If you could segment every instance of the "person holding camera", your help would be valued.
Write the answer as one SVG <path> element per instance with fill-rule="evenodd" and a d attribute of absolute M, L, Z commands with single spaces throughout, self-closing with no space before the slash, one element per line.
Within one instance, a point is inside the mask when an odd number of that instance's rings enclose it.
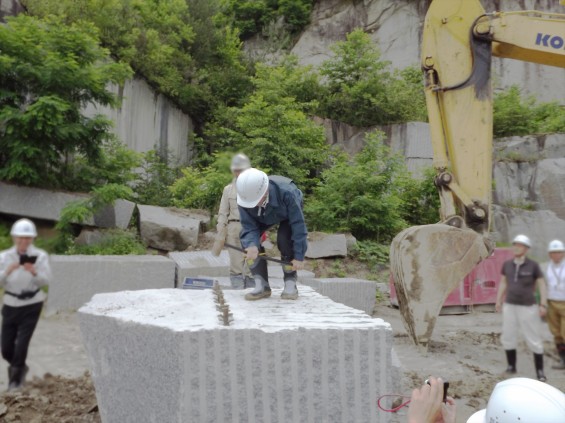
<path fill-rule="evenodd" d="M 37 232 L 34 223 L 27 219 L 20 219 L 14 223 L 10 232 L 15 246 L 7 250 L 0 252 L 0 286 L 4 287 L 4 293 L 2 313 L 1 342 L 2 357 L 9 363 L 8 374 L 9 385 L 8 390 L 13 390 L 22 386 L 29 368 L 25 365 L 30 341 L 39 319 L 45 297 L 45 293 L 40 288 L 48 284 L 51 278 L 51 272 L 47 253 L 33 245 Z"/>

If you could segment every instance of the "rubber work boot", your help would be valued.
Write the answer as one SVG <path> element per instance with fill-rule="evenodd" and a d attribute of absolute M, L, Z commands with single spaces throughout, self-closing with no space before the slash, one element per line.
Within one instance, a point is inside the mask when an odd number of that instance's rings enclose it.
<path fill-rule="evenodd" d="M 516 369 L 516 350 L 505 350 L 508 364 L 508 366 L 505 372 L 508 374 L 515 374 L 517 370 Z"/>
<path fill-rule="evenodd" d="M 16 390 L 20 388 L 24 385 L 26 376 L 29 370 L 27 366 L 21 367 L 10 367 L 9 372 L 11 371 L 10 379 L 8 389 L 10 391 Z"/>
<path fill-rule="evenodd" d="M 255 288 L 251 292 L 246 294 L 245 297 L 246 300 L 251 301 L 259 300 L 265 298 L 271 297 L 271 289 L 267 281 L 264 280 L 262 276 L 258 275 L 254 275 L 255 283 Z"/>
<path fill-rule="evenodd" d="M 538 354 L 534 353 L 534 361 L 536 370 L 536 374 L 539 381 L 544 382 L 546 382 L 547 379 L 544 373 L 543 366 L 544 368 L 543 361 L 543 354 Z"/>
<path fill-rule="evenodd" d="M 281 294 L 281 299 L 286 300 L 296 300 L 298 297 L 298 292 L 295 279 L 288 279 L 284 280 L 284 288 Z"/>
<path fill-rule="evenodd" d="M 253 288 L 255 286 L 255 282 L 252 276 L 245 276 L 244 279 L 244 287 L 245 289 L 249 288 Z"/>
<path fill-rule="evenodd" d="M 9 366 L 8 369 L 8 392 L 12 391 L 16 389 L 17 389 L 17 381 L 15 380 L 15 376 L 16 368 Z"/>
<path fill-rule="evenodd" d="M 230 275 L 230 283 L 232 288 L 235 289 L 244 289 L 245 283 L 243 276 L 244 275 Z"/>
<path fill-rule="evenodd" d="M 560 357 L 560 361 L 556 364 L 552 366 L 552 369 L 564 370 L 565 368 L 565 344 L 558 344 L 557 347 L 558 353 Z"/>

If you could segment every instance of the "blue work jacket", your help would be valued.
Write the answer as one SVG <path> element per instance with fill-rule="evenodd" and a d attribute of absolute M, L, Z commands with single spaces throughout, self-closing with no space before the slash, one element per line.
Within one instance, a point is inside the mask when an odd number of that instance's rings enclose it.
<path fill-rule="evenodd" d="M 294 253 L 294 258 L 299 261 L 303 261 L 307 248 L 307 230 L 302 209 L 303 203 L 303 194 L 296 186 L 291 179 L 280 176 L 269 176 L 269 200 L 267 206 L 260 211 L 260 207 L 249 208 L 239 207 L 242 229 L 240 234 L 240 238 L 243 248 L 247 248 L 251 246 L 260 247 L 260 235 L 270 227 L 284 221 L 288 220 L 292 231 L 292 237 Z"/>

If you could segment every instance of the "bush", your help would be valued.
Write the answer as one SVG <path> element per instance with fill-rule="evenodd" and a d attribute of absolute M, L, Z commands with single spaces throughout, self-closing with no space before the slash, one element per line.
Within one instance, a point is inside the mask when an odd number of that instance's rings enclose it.
<path fill-rule="evenodd" d="M 136 202 L 143 204 L 167 207 L 172 205 L 172 194 L 169 188 L 176 180 L 180 173 L 178 168 L 172 155 L 168 154 L 167 160 L 160 157 L 155 150 L 151 150 L 143 155 L 142 170 L 135 184 L 134 192 Z"/>
<path fill-rule="evenodd" d="M 181 170 L 182 176 L 171 185 L 170 189 L 173 199 L 173 205 L 180 208 L 187 208 L 206 209 L 214 212 L 217 208 L 221 199 L 224 187 L 233 179 L 229 169 L 231 157 L 231 153 L 223 153 L 215 156 L 215 160 L 208 166 L 201 169 L 193 167 L 188 167 Z"/>
<path fill-rule="evenodd" d="M 105 88 L 110 83 L 120 83 L 131 74 L 128 66 L 114 63 L 109 59 L 109 52 L 99 46 L 97 32 L 94 26 L 86 23 L 66 25 L 59 19 L 53 18 L 43 21 L 23 15 L 9 19 L 7 25 L 0 25 L 0 84 L 2 91 L 0 98 L 0 179 L 10 180 L 21 184 L 51 186 L 56 185 L 64 173 L 65 163 L 61 158 L 67 159 L 76 153 L 96 162 L 101 153 L 101 147 L 110 137 L 110 121 L 103 116 L 85 117 L 81 108 L 92 102 L 107 106 L 116 106 L 117 97 Z"/>
<path fill-rule="evenodd" d="M 390 246 L 387 244 L 380 244 L 373 241 L 366 240 L 364 241 L 358 241 L 352 249 L 351 256 L 362 262 L 367 263 L 369 267 L 373 269 L 379 265 L 389 265 L 389 260 Z"/>
<path fill-rule="evenodd" d="M 104 236 L 100 242 L 89 245 L 78 245 L 74 244 L 70 246 L 66 252 L 66 254 L 101 255 L 142 255 L 147 253 L 146 248 L 141 242 L 135 232 L 119 229 L 111 229 L 113 230 L 104 231 Z"/>
<path fill-rule="evenodd" d="M 523 96 L 518 86 L 511 86 L 511 87 L 496 94 L 494 98 L 493 128 L 494 136 L 499 137 L 540 133 L 565 132 L 565 109 L 555 102 L 543 103 L 538 103 L 533 96 Z"/>
<path fill-rule="evenodd" d="M 400 72 L 391 70 L 390 62 L 381 60 L 379 50 L 371 41 L 369 36 L 360 29 L 357 29 L 347 35 L 346 41 L 336 43 L 331 47 L 335 56 L 324 62 L 321 67 L 321 74 L 325 79 L 325 92 L 320 105 L 319 113 L 326 117 L 356 126 L 363 127 L 426 119 L 425 99 L 421 72 L 412 67 Z"/>
<path fill-rule="evenodd" d="M 403 215 L 403 194 L 407 172 L 402 158 L 391 153 L 388 147 L 383 144 L 383 132 L 375 131 L 367 135 L 365 148 L 356 156 L 351 164 L 341 155 L 332 167 L 322 172 L 321 181 L 311 197 L 305 202 L 305 212 L 307 216 L 309 228 L 316 230 L 344 232 L 350 232 L 360 240 L 374 240 L 378 242 L 387 242 L 407 225 Z"/>
<path fill-rule="evenodd" d="M 424 170 L 422 179 L 412 179 L 406 178 L 404 189 L 402 195 L 404 206 L 402 211 L 406 221 L 411 225 L 420 225 L 437 223 L 440 219 L 440 203 L 439 194 L 434 182 L 436 175 L 436 170 L 431 167 Z"/>

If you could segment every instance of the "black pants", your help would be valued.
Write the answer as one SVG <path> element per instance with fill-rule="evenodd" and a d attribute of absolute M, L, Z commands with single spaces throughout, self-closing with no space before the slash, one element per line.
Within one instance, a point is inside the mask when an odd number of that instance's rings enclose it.
<path fill-rule="evenodd" d="M 277 234 L 277 246 L 281 254 L 281 259 L 286 262 L 291 262 L 294 258 L 294 251 L 292 237 L 292 232 L 290 224 L 288 220 L 280 222 Z M 256 260 L 254 264 L 250 268 L 253 275 L 259 275 L 266 281 L 268 281 L 268 277 L 267 262 L 264 260 Z M 283 265 L 284 279 L 291 278 L 296 278 L 297 272 L 295 271 L 288 271 Z M 262 227 L 261 232 L 269 229 L 271 227 Z M 261 247 L 259 249 L 262 254 L 265 250 Z"/>
<path fill-rule="evenodd" d="M 2 311 L 1 348 L 2 352 L 2 356 L 12 367 L 21 367 L 25 366 L 30 341 L 39 319 L 43 304 L 44 303 L 40 302 L 26 306 L 19 307 L 15 307 L 4 305 Z"/>

